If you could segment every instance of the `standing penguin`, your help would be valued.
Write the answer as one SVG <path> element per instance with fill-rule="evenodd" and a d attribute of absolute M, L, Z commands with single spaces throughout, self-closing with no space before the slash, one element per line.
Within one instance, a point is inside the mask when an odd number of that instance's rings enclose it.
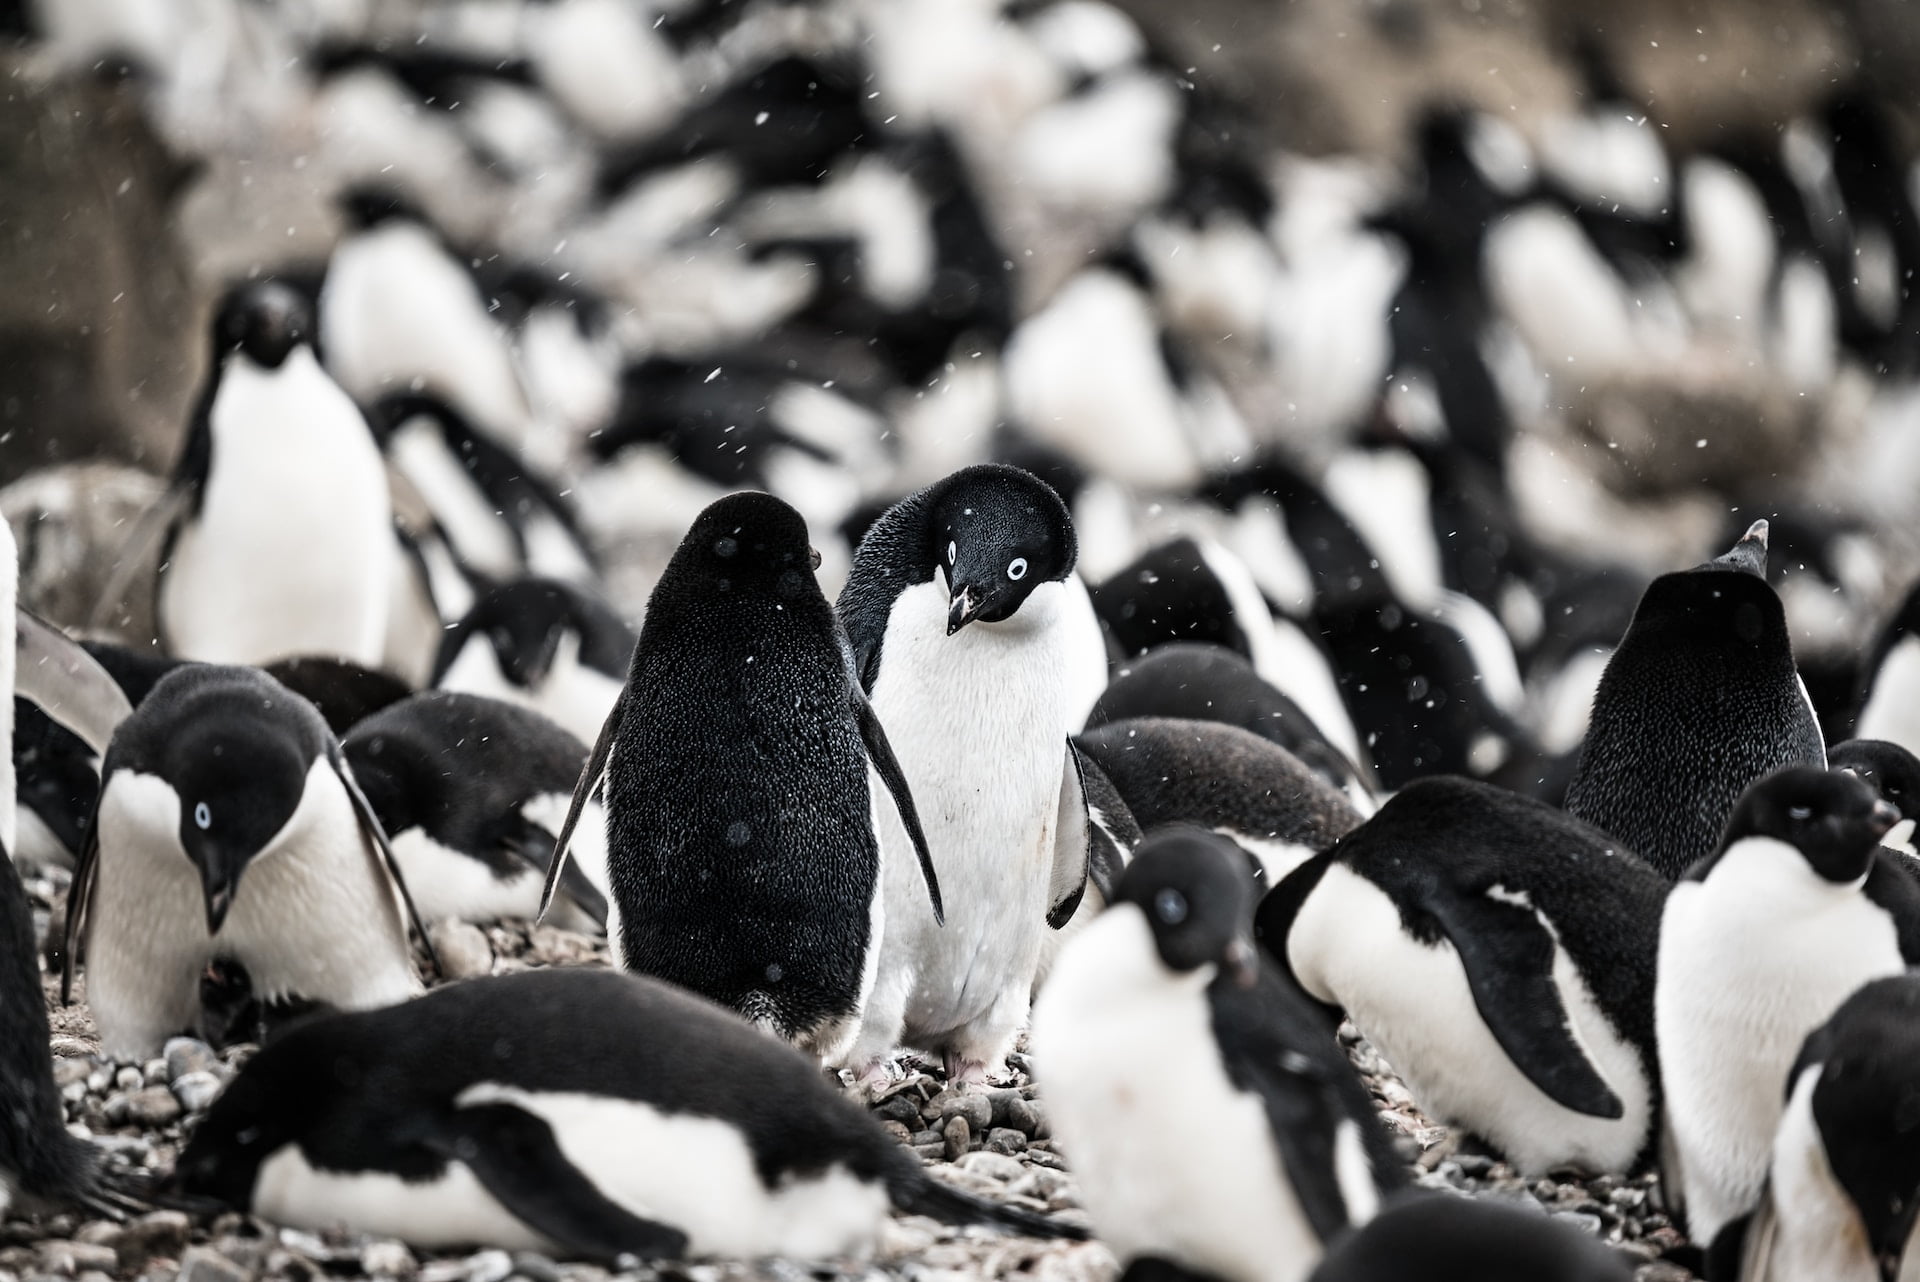
<path fill-rule="evenodd" d="M 901 826 L 882 819 L 887 916 L 879 972 L 849 1065 L 867 1082 L 879 1076 L 885 1057 L 902 1043 L 944 1053 L 950 1078 L 971 1083 L 999 1075 L 1014 1037 L 1026 1021 L 1045 928 L 1068 922 L 1086 884 L 1090 836 L 1077 756 L 1068 739 L 1088 704 L 1079 701 L 1075 656 L 1086 654 L 1084 628 L 1097 628 L 1084 589 L 1072 574 L 1077 548 L 1070 517 L 1054 490 L 1021 469 L 987 463 L 959 471 L 890 507 L 864 536 L 839 603 L 860 681 L 894 741 L 904 773 L 925 805 L 929 841 L 944 853 L 951 912 L 944 926 L 920 905 Z"/>
<path fill-rule="evenodd" d="M 1822 733 L 1795 668 L 1781 600 L 1766 581 L 1767 522 L 1758 520 L 1728 553 L 1693 569 L 1660 576 L 1646 589 L 1625 636 L 1609 661 L 1594 700 L 1589 729 L 1566 794 L 1566 811 L 1618 837 L 1669 878 L 1677 879 L 1712 848 L 1745 786 L 1783 765 L 1825 765 Z"/>
<path fill-rule="evenodd" d="M 1254 893 L 1245 861 L 1229 841 L 1180 824 L 1147 837 L 1119 881 L 1116 901 L 1063 950 L 1033 1013 L 1032 1053 L 1057 1133 L 1075 1155 L 1082 1197 L 1098 1234 L 1124 1262 L 1147 1257 L 1234 1282 L 1289 1282 L 1304 1277 L 1328 1240 L 1372 1217 L 1384 1194 L 1401 1184 L 1399 1167 L 1363 1087 L 1338 1048 L 1325 1015 L 1261 962 L 1250 935 Z"/>
<path fill-rule="evenodd" d="M 689 529 L 651 596 L 628 679 L 581 776 L 549 870 L 548 897 L 566 866 L 567 848 L 582 808 L 604 773 L 611 944 L 620 966 L 692 989 L 830 1060 L 846 1049 L 873 984 L 882 916 L 880 851 L 868 777 L 868 762 L 886 783 L 917 858 L 918 890 L 939 922 L 941 894 L 908 787 L 877 717 L 852 674 L 843 634 L 817 582 L 805 524 L 796 510 L 768 494 L 743 491 L 711 504 Z"/>
<path fill-rule="evenodd" d="M 360 410 L 320 366 L 314 351 L 311 308 L 303 297 L 285 285 L 267 280 L 237 286 L 220 305 L 213 324 L 211 367 L 171 483 L 170 503 L 162 509 L 172 519 L 160 565 L 156 605 L 161 640 L 177 656 L 214 663 L 260 663 L 298 653 L 321 653 L 376 667 L 382 659 L 396 549 L 384 462 Z"/>
<path fill-rule="evenodd" d="M 1900 817 L 1865 781 L 1847 772 L 1795 767 L 1775 772 L 1742 795 L 1718 848 L 1675 885 L 1664 908 L 1659 938 L 1655 1022 L 1667 1109 L 1662 1161 L 1669 1200 L 1684 1210 L 1688 1235 L 1704 1247 L 1730 1222 L 1756 1207 L 1766 1178 L 1769 1150 L 1783 1111 L 1783 1083 L 1804 1039 L 1863 983 L 1904 969 L 1899 922 L 1865 890 L 1879 855 L 1879 839 Z"/>
<path fill-rule="evenodd" d="M 244 968 L 262 1001 L 307 1001 L 358 1009 L 402 1000 L 420 991 L 407 941 L 412 905 L 377 820 L 347 768 L 338 743 L 314 707 L 256 668 L 188 664 L 163 677 L 114 735 L 102 764 L 100 797 L 81 851 L 68 904 L 63 994 L 70 991 L 75 954 L 86 949 L 89 1004 L 108 1055 L 139 1061 L 200 1020 L 200 979 L 210 962 L 233 962 Z"/>

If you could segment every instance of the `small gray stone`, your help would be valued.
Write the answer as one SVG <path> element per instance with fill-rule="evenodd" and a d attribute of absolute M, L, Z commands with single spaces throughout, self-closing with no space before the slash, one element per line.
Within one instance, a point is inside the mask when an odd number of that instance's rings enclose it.
<path fill-rule="evenodd" d="M 997 1127 L 1006 1127 L 1011 1125 L 1008 1119 L 1008 1110 L 1016 1102 L 1022 1100 L 1019 1091 L 1015 1089 L 994 1089 L 985 1093 L 991 1112 L 991 1125 Z"/>
<path fill-rule="evenodd" d="M 522 1251 L 514 1253 L 512 1258 L 515 1273 L 531 1282 L 562 1282 L 562 1271 L 557 1263 L 548 1257 L 535 1252 Z"/>
<path fill-rule="evenodd" d="M 895 1094 L 882 1101 L 873 1111 L 880 1119 L 898 1123 L 910 1132 L 920 1129 L 922 1120 L 919 1102 L 909 1094 Z"/>
<path fill-rule="evenodd" d="M 181 1105 L 169 1088 L 157 1086 L 135 1091 L 126 1096 L 125 1120 L 142 1127 L 162 1127 L 178 1119 L 182 1112 Z"/>
<path fill-rule="evenodd" d="M 403 1243 L 393 1240 L 378 1240 L 368 1244 L 360 1251 L 359 1260 L 361 1270 L 370 1275 L 394 1277 L 410 1272 L 414 1269 L 416 1261 L 410 1249 Z"/>
<path fill-rule="evenodd" d="M 468 1282 L 502 1282 L 514 1272 L 513 1258 L 504 1250 L 492 1249 L 479 1252 L 468 1258 L 465 1276 Z"/>
<path fill-rule="evenodd" d="M 943 1154 L 948 1161 L 954 1161 L 968 1152 L 971 1147 L 972 1135 L 967 1116 L 956 1114 L 948 1119 L 942 1131 L 944 1143 Z"/>
<path fill-rule="evenodd" d="M 118 1089 L 126 1091 L 137 1090 L 146 1084 L 144 1074 L 140 1068 L 129 1065 L 118 1068 L 114 1074 L 113 1085 Z"/>
<path fill-rule="evenodd" d="M 905 1125 L 889 1119 L 881 1121 L 881 1126 L 898 1142 L 904 1145 L 911 1143 L 912 1132 Z"/>
<path fill-rule="evenodd" d="M 70 1277 L 88 1270 L 112 1271 L 118 1265 L 118 1257 L 113 1248 L 104 1244 L 69 1241 L 52 1241 L 41 1244 L 39 1251 L 40 1266 L 50 1272 Z"/>
<path fill-rule="evenodd" d="M 176 1282 L 249 1282 L 248 1271 L 207 1247 L 191 1247 L 181 1256 L 181 1268 Z"/>
<path fill-rule="evenodd" d="M 1017 1181 L 1026 1171 L 1021 1162 L 1003 1154 L 989 1150 L 977 1150 L 966 1155 L 956 1163 L 960 1169 L 1001 1182 Z"/>
<path fill-rule="evenodd" d="M 143 1063 L 142 1070 L 143 1084 L 150 1085 L 164 1084 L 170 1080 L 165 1059 L 152 1059 Z"/>
<path fill-rule="evenodd" d="M 77 1057 L 72 1058 L 56 1059 L 53 1063 L 53 1075 L 56 1085 L 62 1089 L 75 1084 L 79 1084 L 84 1095 L 86 1082 L 94 1067 L 88 1059 Z"/>
<path fill-rule="evenodd" d="M 444 918 L 430 926 L 429 935 L 444 978 L 456 980 L 489 975 L 492 969 L 493 955 L 485 933 L 473 924 L 452 918 Z"/>
<path fill-rule="evenodd" d="M 921 1159 L 929 1161 L 945 1160 L 945 1144 L 943 1139 L 930 1143 L 916 1143 L 909 1146 Z"/>
<path fill-rule="evenodd" d="M 1017 1097 L 1008 1103 L 1005 1112 L 1004 1124 L 1031 1138 L 1037 1135 L 1041 1124 L 1032 1102 Z"/>
<path fill-rule="evenodd" d="M 56 1035 L 51 1038 L 49 1043 L 51 1055 L 57 1059 L 78 1057 L 85 1058 L 92 1055 L 94 1047 L 85 1039 L 64 1035 Z"/>
<path fill-rule="evenodd" d="M 1023 1152 L 1028 1146 L 1027 1136 L 1010 1127 L 995 1127 L 987 1132 L 985 1147 L 992 1152 L 1011 1155 Z"/>
<path fill-rule="evenodd" d="M 210 1071 L 194 1071 L 173 1079 L 171 1090 L 181 1106 L 188 1112 L 200 1112 L 209 1108 L 222 1089 L 222 1082 Z"/>
<path fill-rule="evenodd" d="M 975 1091 L 948 1091 L 937 1097 L 929 1105 L 939 1105 L 939 1116 L 943 1121 L 957 1117 L 964 1119 L 973 1133 L 984 1133 L 992 1123 L 993 1117 L 992 1105 L 987 1097 Z"/>
<path fill-rule="evenodd" d="M 1609 1200 L 1614 1206 L 1629 1210 L 1638 1209 L 1645 1204 L 1647 1195 L 1644 1189 L 1636 1187 L 1617 1187 L 1609 1195 Z"/>
<path fill-rule="evenodd" d="M 909 1143 L 916 1147 L 928 1144 L 944 1144 L 944 1137 L 941 1131 L 929 1128 L 913 1132 L 909 1138 Z"/>
<path fill-rule="evenodd" d="M 168 1041 L 163 1050 L 168 1081 L 174 1081 L 190 1073 L 212 1071 L 219 1063 L 218 1056 L 207 1044 L 194 1038 L 176 1037 Z"/>
<path fill-rule="evenodd" d="M 120 1269 L 132 1272 L 141 1270 L 154 1258 L 177 1259 L 188 1244 L 191 1222 L 185 1214 L 175 1211 L 157 1211 L 121 1226 L 104 1242 L 116 1251 Z"/>
<path fill-rule="evenodd" d="M 1599 1217 L 1590 1213 L 1559 1211 L 1552 1214 L 1551 1219 L 1577 1229 L 1588 1235 L 1597 1237 L 1601 1235 L 1603 1226 Z"/>

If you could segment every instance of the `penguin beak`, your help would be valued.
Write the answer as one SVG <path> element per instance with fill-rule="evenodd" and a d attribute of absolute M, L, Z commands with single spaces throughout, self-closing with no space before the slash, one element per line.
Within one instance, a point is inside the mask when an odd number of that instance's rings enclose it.
<path fill-rule="evenodd" d="M 1253 987 L 1258 977 L 1258 957 L 1255 945 L 1250 939 L 1243 935 L 1234 938 L 1228 946 L 1222 960 L 1223 969 L 1237 987 L 1244 989 Z"/>
<path fill-rule="evenodd" d="M 1897 808 L 1883 799 L 1876 801 L 1869 815 L 1869 822 L 1876 838 L 1882 837 L 1900 822 L 1902 816 Z"/>
<path fill-rule="evenodd" d="M 809 549 L 809 561 L 810 569 L 816 571 L 819 569 L 822 563 L 822 556 L 818 549 L 810 546 Z"/>
<path fill-rule="evenodd" d="M 208 932 L 210 936 L 218 934 L 231 908 L 235 892 L 237 878 L 224 870 L 208 866 L 203 869 L 203 884 Z"/>
<path fill-rule="evenodd" d="M 972 589 L 967 586 L 961 586 L 951 595 L 947 630 L 947 634 L 951 636 L 974 619 L 977 615 L 982 602 L 975 598 Z"/>

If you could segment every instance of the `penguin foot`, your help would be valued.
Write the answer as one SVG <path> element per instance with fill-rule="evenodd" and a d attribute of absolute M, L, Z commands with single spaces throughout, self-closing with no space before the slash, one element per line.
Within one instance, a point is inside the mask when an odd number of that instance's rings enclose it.
<path fill-rule="evenodd" d="M 1005 1070 L 1003 1065 L 997 1074 L 990 1072 L 988 1063 L 984 1060 L 967 1058 L 948 1050 L 943 1056 L 945 1072 L 951 1086 L 986 1086 L 992 1076 L 1005 1076 Z"/>

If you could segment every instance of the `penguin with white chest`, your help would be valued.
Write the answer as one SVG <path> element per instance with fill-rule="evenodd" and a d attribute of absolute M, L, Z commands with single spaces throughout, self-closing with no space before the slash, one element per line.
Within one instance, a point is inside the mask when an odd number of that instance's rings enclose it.
<path fill-rule="evenodd" d="M 1033 1012 L 1032 1052 L 1056 1132 L 1074 1154 L 1081 1196 L 1098 1234 L 1124 1262 L 1151 1260 L 1234 1282 L 1293 1282 L 1309 1273 L 1327 1241 L 1368 1220 L 1403 1177 L 1365 1091 L 1337 1046 L 1325 1015 L 1262 961 L 1250 936 L 1254 889 L 1245 862 L 1231 842 L 1181 824 L 1149 835 L 1121 877 L 1114 903 L 1064 948 Z"/>
<path fill-rule="evenodd" d="M 382 661 L 396 548 L 384 461 L 360 410 L 320 366 L 314 351 L 311 307 L 287 285 L 269 281 L 244 284 L 228 294 L 214 317 L 211 366 L 163 512 L 172 518 L 159 572 L 156 606 L 160 636 L 171 654 L 214 663 L 261 663 L 295 654 L 321 653 L 375 667 Z"/>
<path fill-rule="evenodd" d="M 321 1017 L 289 1030 L 252 1059 L 197 1127 L 175 1170 L 177 1190 L 286 1224 L 316 1229 L 335 1223 L 431 1249 L 477 1244 L 589 1259 L 782 1256 L 814 1259 L 869 1252 L 892 1207 L 956 1224 L 980 1223 L 1034 1236 L 1081 1237 L 1084 1231 L 1010 1206 L 987 1202 L 938 1181 L 801 1056 L 698 997 L 657 982 L 603 970 L 575 968 L 523 972 L 449 985 L 396 1008 Z"/>
<path fill-rule="evenodd" d="M 442 636 L 432 681 L 434 687 L 489 696 L 533 708 L 585 742 L 593 743 L 618 699 L 634 650 L 635 634 L 606 601 L 582 585 L 543 578 L 523 578 L 487 590 Z"/>
<path fill-rule="evenodd" d="M 1068 922 L 1085 888 L 1091 839 L 1077 756 L 1068 739 L 1083 711 L 1075 665 L 1098 626 L 1084 589 L 1072 574 L 1077 548 L 1070 517 L 1058 495 L 1029 472 L 985 463 L 964 469 L 900 501 L 879 518 L 860 543 L 838 607 L 851 642 L 857 675 L 888 731 L 946 870 L 948 915 L 944 926 L 921 905 L 901 827 L 882 817 L 887 921 L 877 977 L 849 1064 L 864 1081 L 876 1080 L 886 1057 L 900 1044 L 944 1053 L 950 1079 L 974 1083 L 1000 1074 L 1014 1037 L 1025 1023 L 1045 930 Z"/>
<path fill-rule="evenodd" d="M 1743 793 L 1717 850 L 1694 866 L 1668 897 L 1661 923 L 1654 1011 L 1667 1113 L 1661 1164 L 1669 1202 L 1684 1211 L 1688 1235 L 1707 1248 L 1723 1228 L 1758 1205 L 1766 1181 L 1771 1146 L 1782 1115 L 1786 1077 L 1803 1042 L 1861 984 L 1904 970 L 1900 923 L 1868 890 L 1880 853 L 1879 840 L 1900 817 L 1864 780 L 1847 772 L 1796 767 L 1773 773 Z"/>
<path fill-rule="evenodd" d="M 1876 639 L 1864 672 L 1853 733 L 1858 737 L 1891 741 L 1920 754 L 1920 582 L 1916 582 Z"/>
<path fill-rule="evenodd" d="M 156 1053 L 167 1038 L 202 1022 L 200 979 L 213 961 L 243 966 L 261 1000 L 365 1008 L 404 1000 L 420 991 L 407 938 L 412 909 L 390 848 L 336 741 L 314 706 L 255 668 L 187 664 L 162 679 L 115 733 L 102 765 L 100 797 L 83 844 L 68 905 L 63 993 L 70 990 L 75 955 L 85 948 L 88 1002 L 108 1055 L 136 1061 Z"/>
<path fill-rule="evenodd" d="M 874 979 L 882 921 L 881 858 L 868 762 L 883 781 L 912 840 L 914 889 L 941 914 L 940 890 L 908 786 L 874 710 L 855 681 L 843 633 L 813 573 L 816 563 L 800 513 L 770 494 L 743 491 L 711 504 L 690 527 L 651 596 L 628 679 L 578 782 L 549 873 L 548 895 L 563 872 L 580 812 L 604 775 L 611 941 L 617 964 L 700 993 L 829 1060 L 850 1042 Z"/>
<path fill-rule="evenodd" d="M 1654 951 L 1666 886 L 1662 878 L 1613 839 L 1543 804 L 1479 782 L 1443 776 L 1413 782 L 1333 848 L 1302 865 L 1266 896 L 1255 919 L 1258 938 L 1313 998 L 1342 1009 L 1397 1070 L 1428 1115 L 1481 1135 L 1527 1175 L 1566 1165 L 1613 1173 L 1629 1171 L 1651 1147 L 1659 1099 L 1653 1023 Z"/>

